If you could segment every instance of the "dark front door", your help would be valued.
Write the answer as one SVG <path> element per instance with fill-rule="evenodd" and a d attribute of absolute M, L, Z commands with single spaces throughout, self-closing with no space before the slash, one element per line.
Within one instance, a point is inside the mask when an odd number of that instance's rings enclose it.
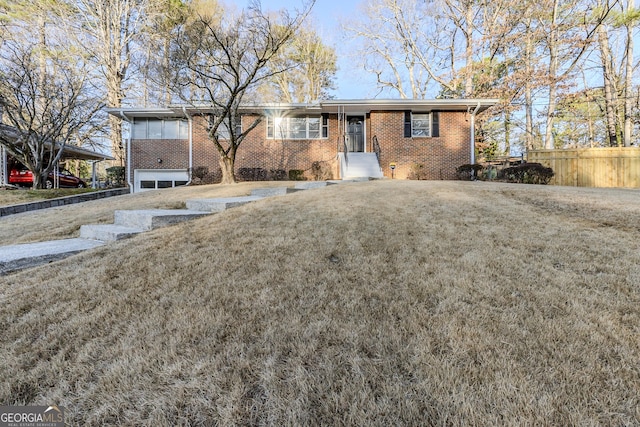
<path fill-rule="evenodd" d="M 364 152 L 364 116 L 347 116 L 347 145 L 349 152 Z"/>

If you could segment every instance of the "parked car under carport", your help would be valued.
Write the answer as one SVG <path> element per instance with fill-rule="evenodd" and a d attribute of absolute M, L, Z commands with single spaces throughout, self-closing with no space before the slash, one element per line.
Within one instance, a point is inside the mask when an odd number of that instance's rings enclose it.
<path fill-rule="evenodd" d="M 45 182 L 43 187 L 47 189 L 51 189 L 55 187 L 57 179 L 58 188 L 84 188 L 88 186 L 83 180 L 75 176 L 68 171 L 63 169 L 58 171 L 57 174 L 53 172 L 50 172 Z M 10 184 L 21 186 L 33 186 L 33 175 L 31 171 L 25 167 L 19 169 L 17 168 L 11 169 L 8 180 Z"/>

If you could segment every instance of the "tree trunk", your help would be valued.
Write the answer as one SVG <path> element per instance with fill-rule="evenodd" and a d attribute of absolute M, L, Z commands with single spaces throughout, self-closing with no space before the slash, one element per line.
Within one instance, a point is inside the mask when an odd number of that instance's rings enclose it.
<path fill-rule="evenodd" d="M 511 120 L 511 112 L 507 110 L 505 110 L 504 132 L 505 146 L 505 155 L 510 156 L 510 142 Z"/>
<path fill-rule="evenodd" d="M 611 51 L 609 47 L 609 41 L 606 29 L 601 25 L 598 30 L 598 38 L 604 81 L 605 103 L 605 112 L 608 141 L 608 145 L 614 147 L 618 145 L 617 134 L 616 112 L 617 108 L 616 91 L 613 89 L 615 77 L 613 72 Z"/>
<path fill-rule="evenodd" d="M 551 24 L 551 28 L 548 41 L 549 55 L 549 72 L 548 76 L 549 82 L 548 106 L 547 111 L 545 135 L 545 149 L 554 149 L 555 147 L 553 136 L 554 119 L 556 103 L 557 91 L 558 54 L 559 46 L 557 23 L 558 16 L 559 0 L 554 0 Z"/>
<path fill-rule="evenodd" d="M 221 184 L 232 184 L 237 183 L 234 170 L 235 160 L 235 154 L 232 158 L 229 154 L 225 156 L 221 155 L 219 162 L 222 172 L 222 179 Z"/>
<path fill-rule="evenodd" d="M 635 20 L 632 20 L 630 16 L 626 25 L 627 32 L 626 45 L 626 63 L 624 91 L 625 100 L 624 109 L 624 131 L 623 138 L 625 147 L 631 146 L 632 122 L 632 107 L 633 107 L 631 94 L 633 86 L 632 78 L 633 70 L 633 52 L 634 48 L 633 39 L 633 33 Z M 632 14 L 635 12 L 634 7 L 634 0 L 628 0 L 627 5 L 627 13 Z"/>
<path fill-rule="evenodd" d="M 524 83 L 525 111 L 525 132 L 526 130 L 525 141 L 527 150 L 530 150 L 534 148 L 533 130 L 533 104 L 532 83 L 530 78 L 526 78 Z M 532 76 L 533 70 L 532 62 L 533 48 L 533 43 L 530 22 L 527 26 L 527 31 L 525 34 L 526 39 L 525 52 L 525 68 L 526 76 Z"/>
<path fill-rule="evenodd" d="M 122 120 L 118 117 L 112 116 L 114 115 L 109 115 L 110 138 L 113 157 L 115 158 L 114 164 L 118 166 L 124 166 L 124 161 L 125 157 L 124 148 L 122 142 Z"/>

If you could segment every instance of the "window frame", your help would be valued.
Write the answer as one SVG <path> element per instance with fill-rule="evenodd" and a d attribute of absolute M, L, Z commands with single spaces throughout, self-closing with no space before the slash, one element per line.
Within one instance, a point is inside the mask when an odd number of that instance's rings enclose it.
<path fill-rule="evenodd" d="M 135 118 L 131 127 L 131 139 L 136 140 L 156 140 L 160 139 L 165 140 L 187 140 L 189 137 L 189 126 L 187 120 L 178 118 L 172 119 L 159 119 L 144 117 L 146 118 Z M 154 125 L 159 124 L 159 130 L 158 136 L 149 137 L 150 123 Z M 174 136 L 168 137 L 167 134 L 170 128 L 165 124 L 169 122 L 175 122 L 175 127 L 171 130 Z M 141 131 L 144 135 L 138 135 Z M 155 129 L 156 133 L 158 129 Z"/>
<path fill-rule="evenodd" d="M 216 132 L 218 138 L 225 141 L 230 139 L 230 132 L 228 128 L 227 122 L 223 120 L 218 128 Z M 235 131 L 237 137 L 242 133 L 242 119 L 240 116 L 240 120 L 236 120 L 235 127 Z M 222 132 L 220 131 L 223 127 Z"/>
<path fill-rule="evenodd" d="M 302 115 L 280 116 L 276 116 L 266 115 L 266 137 L 271 140 L 275 139 L 288 140 L 317 140 L 328 139 L 328 117 L 324 115 L 318 115 L 300 114 Z M 291 126 L 303 119 L 304 119 L 304 130 L 299 126 Z M 304 132 L 304 136 L 291 136 L 295 132 Z M 286 123 L 286 129 L 283 129 L 283 123 Z"/>
<path fill-rule="evenodd" d="M 432 138 L 433 123 L 433 116 L 432 112 L 415 112 L 411 111 L 411 138 Z M 415 122 L 420 121 L 426 121 L 428 124 L 428 128 L 423 127 L 417 127 Z M 416 134 L 416 130 L 423 130 L 427 129 L 426 133 L 420 134 Z M 418 118 L 415 116 L 428 116 L 425 118 Z"/>

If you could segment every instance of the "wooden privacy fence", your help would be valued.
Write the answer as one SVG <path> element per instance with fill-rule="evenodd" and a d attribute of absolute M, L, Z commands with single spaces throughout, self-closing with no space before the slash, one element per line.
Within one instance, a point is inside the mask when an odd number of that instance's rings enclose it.
<path fill-rule="evenodd" d="M 550 183 L 554 185 L 589 187 L 615 187 L 640 188 L 640 147 L 608 147 L 606 148 L 564 149 L 552 150 L 532 150 L 527 153 L 527 162 L 536 162 L 552 168 L 555 174 Z"/>

